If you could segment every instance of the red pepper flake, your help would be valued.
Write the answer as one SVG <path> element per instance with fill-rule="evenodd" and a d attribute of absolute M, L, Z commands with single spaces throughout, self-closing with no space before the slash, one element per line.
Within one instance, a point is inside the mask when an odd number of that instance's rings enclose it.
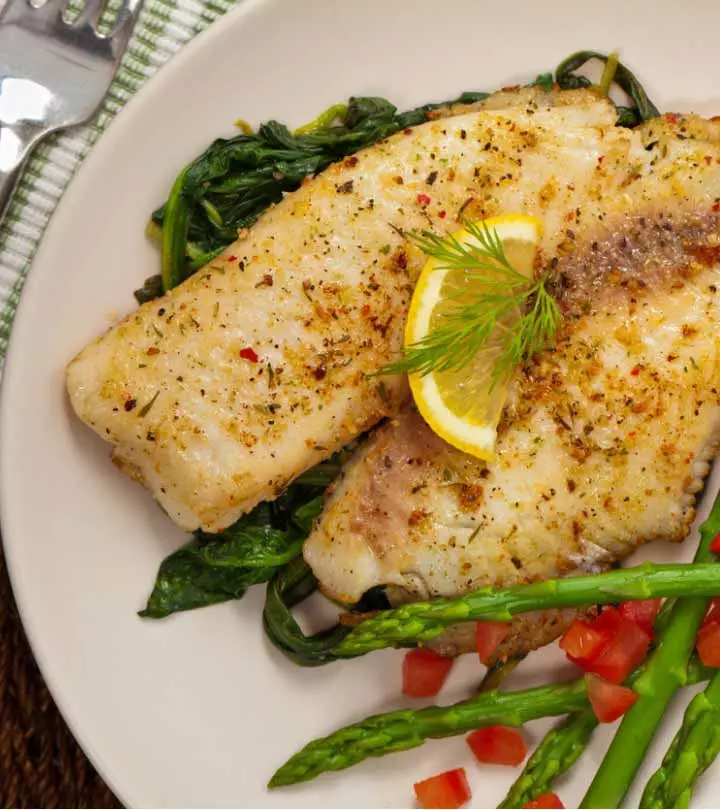
<path fill-rule="evenodd" d="M 668 122 L 673 123 L 673 124 L 677 122 L 677 115 L 673 113 L 666 113 L 664 117 Z"/>
<path fill-rule="evenodd" d="M 633 430 L 628 433 L 628 437 L 633 437 L 636 435 L 637 431 Z"/>
<path fill-rule="evenodd" d="M 443 220 L 446 216 L 446 211 L 443 210 L 438 213 L 438 217 Z"/>
<path fill-rule="evenodd" d="M 325 378 L 327 370 L 325 365 L 321 365 L 314 369 L 313 375 L 317 381 L 321 380 Z"/>
<path fill-rule="evenodd" d="M 708 155 L 706 155 L 705 157 L 704 155 L 704 160 L 706 164 L 706 165 L 710 166 L 712 163 L 712 156 Z"/>
<path fill-rule="evenodd" d="M 370 305 L 366 304 L 364 305 L 363 305 L 361 309 L 361 313 L 363 317 L 367 317 L 370 315 L 371 309 Z"/>
<path fill-rule="evenodd" d="M 408 127 L 403 130 L 404 135 L 408 135 L 412 134 L 413 130 L 412 128 Z"/>
<path fill-rule="evenodd" d="M 640 368 L 639 366 L 635 366 L 629 373 L 633 376 L 638 376 L 640 372 Z"/>
<path fill-rule="evenodd" d="M 252 347 L 246 347 L 239 351 L 239 356 L 244 359 L 248 360 L 253 363 L 257 363 L 259 358 L 257 354 Z"/>
<path fill-rule="evenodd" d="M 603 156 L 598 157 L 598 166 L 602 165 L 603 162 L 605 158 L 604 154 Z"/>
<path fill-rule="evenodd" d="M 237 260 L 237 256 L 233 255 L 232 255 L 227 258 L 227 261 L 232 262 L 238 261 Z"/>
<path fill-rule="evenodd" d="M 720 211 L 720 200 L 717 200 L 713 203 L 712 208 L 712 212 L 716 212 Z"/>
<path fill-rule="evenodd" d="M 129 412 L 133 410 L 136 406 L 137 402 L 136 403 L 136 399 L 132 398 L 125 401 L 124 406 L 125 411 Z"/>
<path fill-rule="evenodd" d="M 424 206 L 429 205 L 431 201 L 430 197 L 425 194 L 421 193 L 417 195 L 417 199 L 418 203 Z"/>
<path fill-rule="evenodd" d="M 159 354 L 160 350 L 158 347 L 152 346 L 147 349 L 147 355 L 155 355 Z"/>

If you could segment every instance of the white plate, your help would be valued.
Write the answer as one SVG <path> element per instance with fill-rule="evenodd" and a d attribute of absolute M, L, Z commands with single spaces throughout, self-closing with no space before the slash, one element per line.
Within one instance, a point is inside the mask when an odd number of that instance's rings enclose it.
<path fill-rule="evenodd" d="M 530 79 L 578 48 L 620 49 L 661 108 L 720 112 L 717 82 L 717 33 L 720 29 L 720 5 L 715 0 L 675 2 L 608 0 L 599 5 L 568 0 L 491 3 L 484 0 L 367 0 L 355 3 L 330 0 L 249 0 L 189 46 L 134 99 L 89 156 L 53 219 L 27 284 L 13 334 L 3 393 L 1 458 L 3 533 L 16 595 L 33 647 L 56 700 L 82 745 L 123 801 L 134 806 L 394 807 L 411 805 L 414 780 L 462 763 L 468 767 L 477 806 L 495 806 L 514 775 L 509 769 L 473 766 L 462 739 L 430 743 L 420 750 L 387 757 L 295 789 L 267 793 L 263 785 L 276 766 L 306 740 L 373 711 L 399 704 L 400 653 L 388 652 L 308 671 L 291 665 L 266 643 L 261 628 L 262 587 L 243 600 L 154 623 L 136 618 L 162 558 L 184 539 L 142 490 L 116 471 L 108 460 L 108 448 L 70 415 L 63 394 L 63 370 L 76 351 L 107 326 L 112 315 L 132 308 L 131 290 L 157 268 L 157 254 L 142 234 L 148 214 L 163 198 L 177 170 L 241 116 L 255 123 L 273 116 L 297 125 L 349 94 L 381 94 L 404 106 L 453 96 L 464 89 L 492 88 Z M 568 806 L 579 800 L 610 736 L 604 728 L 561 793 Z M 457 699 L 478 674 L 472 655 L 461 663 L 444 698 Z M 528 662 L 517 682 L 542 679 L 547 652 Z M 716 806 L 717 789 L 707 777 L 694 798 L 697 806 Z M 678 708 L 652 752 L 658 756 L 680 716 Z M 527 730 L 536 741 L 544 727 L 540 722 Z"/>

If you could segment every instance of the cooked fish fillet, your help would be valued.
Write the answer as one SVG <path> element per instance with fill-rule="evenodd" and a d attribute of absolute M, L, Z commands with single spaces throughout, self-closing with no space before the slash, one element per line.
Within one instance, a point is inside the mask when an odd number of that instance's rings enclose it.
<path fill-rule="evenodd" d="M 76 414 L 113 446 L 115 464 L 149 488 L 168 514 L 184 529 L 222 530 L 261 500 L 273 499 L 293 478 L 393 412 L 407 393 L 405 380 L 372 377 L 398 350 L 413 283 L 424 261 L 420 251 L 405 242 L 401 233 L 428 227 L 439 233 L 457 230 L 461 218 L 496 210 L 542 212 L 546 225 L 545 252 L 554 251 L 566 217 L 598 189 L 616 194 L 632 177 L 633 167 L 626 157 L 629 141 L 614 128 L 615 108 L 589 91 L 546 94 L 536 89 L 502 96 L 489 104 L 517 104 L 494 110 L 475 109 L 406 130 L 329 168 L 270 210 L 220 257 L 165 297 L 143 306 L 82 351 L 67 368 L 67 389 Z M 622 161 L 602 183 L 598 181 L 598 157 Z"/>
<path fill-rule="evenodd" d="M 567 211 L 554 261 L 554 284 L 566 319 L 553 349 L 536 356 L 513 380 L 498 434 L 496 460 L 485 464 L 451 447 L 434 435 L 411 406 L 379 428 L 349 461 L 304 549 L 325 594 L 352 603 L 373 585 L 389 584 L 417 597 L 458 594 L 488 584 L 503 586 L 607 566 L 643 543 L 656 540 L 682 541 L 693 521 L 695 499 L 720 444 L 720 169 L 716 122 L 672 117 L 620 135 L 626 151 L 622 161 L 598 155 L 597 194 L 588 194 L 588 202 Z M 605 174 L 622 174 L 622 184 L 609 194 Z M 451 651 L 468 645 L 465 637 L 445 640 Z M 577 184 L 569 169 L 561 182 Z M 522 209 L 543 217 L 540 207 Z"/>

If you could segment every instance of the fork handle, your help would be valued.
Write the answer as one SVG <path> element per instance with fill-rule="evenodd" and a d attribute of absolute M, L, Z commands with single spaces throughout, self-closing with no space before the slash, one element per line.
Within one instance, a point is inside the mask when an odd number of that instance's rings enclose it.
<path fill-rule="evenodd" d="M 40 139 L 44 133 L 34 128 L 21 126 L 15 127 L 0 124 L 0 222 L 6 215 L 24 164 L 32 148 Z"/>

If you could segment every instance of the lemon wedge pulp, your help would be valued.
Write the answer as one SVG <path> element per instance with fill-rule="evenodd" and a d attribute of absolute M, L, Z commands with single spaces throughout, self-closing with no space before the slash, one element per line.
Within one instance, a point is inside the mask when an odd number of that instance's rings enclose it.
<path fill-rule="evenodd" d="M 498 379 L 493 386 L 493 368 L 501 352 L 501 330 L 495 330 L 485 347 L 469 364 L 455 370 L 431 372 L 425 375 L 410 374 L 410 385 L 417 407 L 433 431 L 454 446 L 478 458 L 489 460 L 493 458 L 498 424 L 507 395 L 507 380 Z M 405 347 L 417 343 L 442 324 L 443 315 L 457 305 L 458 293 L 466 283 L 465 271 L 439 268 L 437 259 L 430 258 L 422 270 L 412 298 L 405 333 Z M 532 279 L 534 262 L 541 231 L 539 219 L 524 215 L 504 215 L 476 222 L 494 231 L 503 244 L 506 257 L 516 270 Z M 464 228 L 452 235 L 461 243 L 475 242 L 474 237 Z"/>

